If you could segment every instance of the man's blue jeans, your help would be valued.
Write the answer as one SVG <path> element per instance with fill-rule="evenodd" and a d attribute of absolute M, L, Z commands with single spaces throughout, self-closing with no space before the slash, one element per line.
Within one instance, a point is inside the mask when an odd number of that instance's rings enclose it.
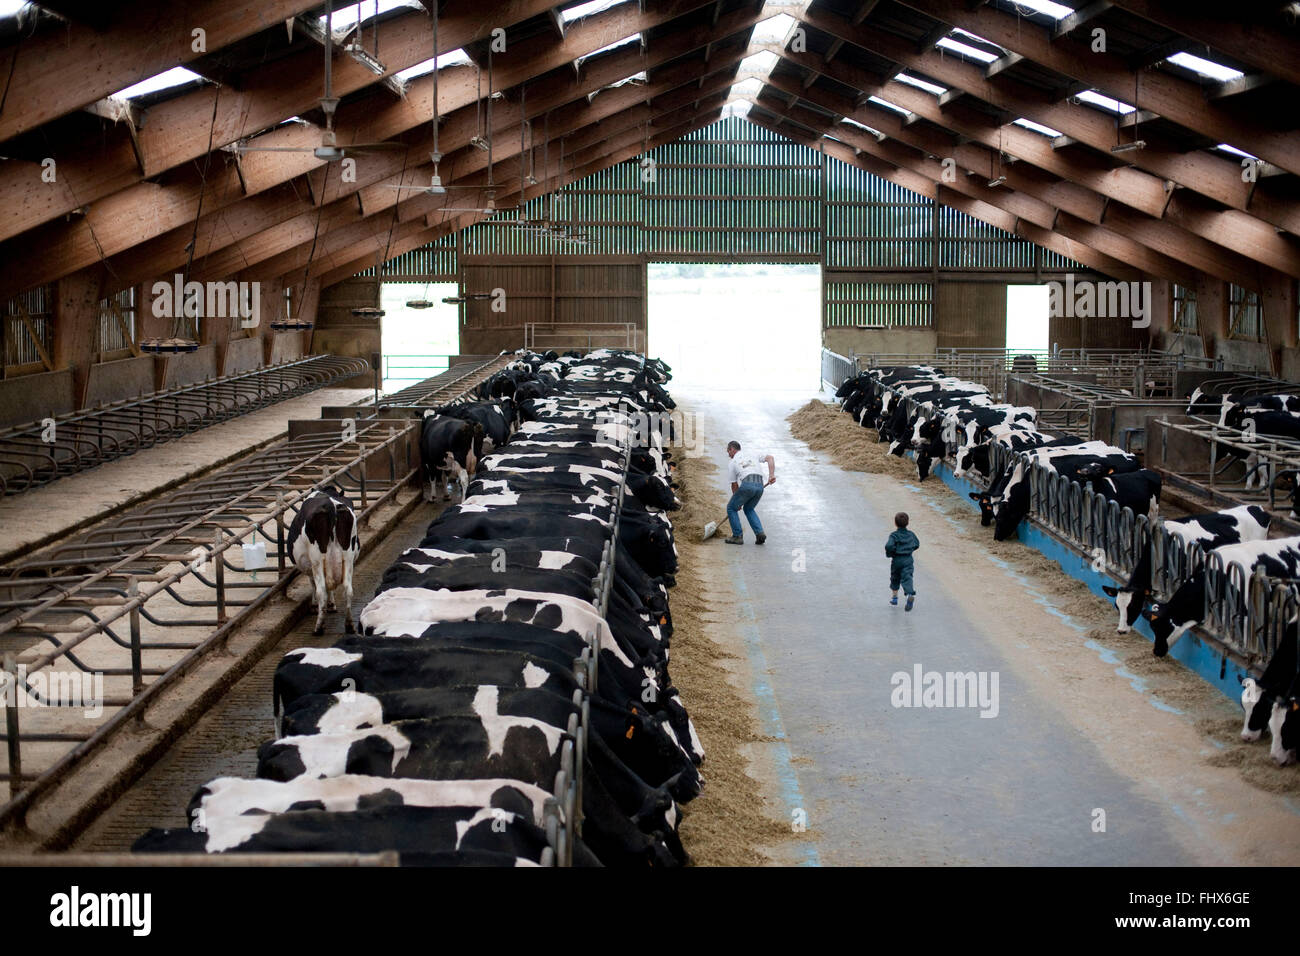
<path fill-rule="evenodd" d="M 733 493 L 727 507 L 727 513 L 733 536 L 739 536 L 743 533 L 739 513 L 742 509 L 755 535 L 763 533 L 763 528 L 754 508 L 763 495 L 764 487 L 763 479 L 759 476 L 748 476 L 739 485 L 737 491 Z"/>

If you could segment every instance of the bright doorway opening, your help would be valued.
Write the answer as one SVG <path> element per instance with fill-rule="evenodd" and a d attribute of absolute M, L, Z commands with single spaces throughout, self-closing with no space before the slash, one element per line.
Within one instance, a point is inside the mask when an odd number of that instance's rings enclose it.
<path fill-rule="evenodd" d="M 1015 353 L 1047 353 L 1050 349 L 1049 304 L 1049 287 L 1045 285 L 1007 285 L 1006 349 Z"/>
<path fill-rule="evenodd" d="M 651 263 L 648 268 L 648 354 L 664 359 L 673 369 L 673 386 L 757 390 L 816 388 L 820 374 L 820 278 L 817 264 L 735 264 Z"/>
<path fill-rule="evenodd" d="M 451 355 L 459 354 L 459 311 L 456 305 L 442 302 L 442 298 L 457 296 L 457 285 L 453 282 L 436 283 L 384 283 L 381 288 L 381 307 L 386 311 L 382 321 L 382 390 L 386 393 L 400 390 L 446 370 Z M 432 301 L 433 306 L 423 309 L 409 308 L 405 303 L 418 300 Z"/>

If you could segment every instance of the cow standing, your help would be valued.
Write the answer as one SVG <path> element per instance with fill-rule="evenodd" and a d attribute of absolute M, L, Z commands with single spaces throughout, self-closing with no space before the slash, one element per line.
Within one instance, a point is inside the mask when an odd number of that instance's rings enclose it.
<path fill-rule="evenodd" d="M 296 568 L 312 578 L 317 616 L 314 635 L 323 635 L 325 609 L 336 610 L 336 592 L 342 588 L 345 611 L 345 629 L 349 634 L 354 631 L 352 611 L 353 571 L 359 548 L 356 518 L 349 499 L 334 487 L 316 489 L 306 496 L 289 529 L 287 547 Z"/>
<path fill-rule="evenodd" d="M 477 423 L 439 415 L 428 410 L 423 419 L 419 446 L 422 468 L 426 480 L 425 501 L 435 501 L 439 484 L 443 486 L 444 498 L 451 499 L 449 480 L 454 477 L 460 486 L 462 501 L 465 496 L 470 479 L 475 473 L 482 454 L 483 426 Z"/>

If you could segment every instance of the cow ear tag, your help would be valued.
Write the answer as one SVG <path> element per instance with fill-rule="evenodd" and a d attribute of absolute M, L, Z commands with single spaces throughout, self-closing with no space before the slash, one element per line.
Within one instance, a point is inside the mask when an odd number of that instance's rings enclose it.
<path fill-rule="evenodd" d="M 1300 702 L 1293 700 L 1291 703 L 1291 709 L 1294 713 L 1294 711 L 1300 711 Z"/>
<path fill-rule="evenodd" d="M 632 739 L 634 732 L 634 725 L 629 725 L 625 735 L 625 739 Z"/>

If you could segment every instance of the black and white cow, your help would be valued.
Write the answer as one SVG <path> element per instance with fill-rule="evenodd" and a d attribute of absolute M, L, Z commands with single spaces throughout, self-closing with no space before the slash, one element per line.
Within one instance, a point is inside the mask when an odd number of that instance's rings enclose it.
<path fill-rule="evenodd" d="M 1203 619 L 1205 592 L 1205 569 L 1200 569 L 1191 575 L 1174 593 L 1167 603 L 1152 605 L 1147 614 L 1155 639 L 1153 653 L 1158 657 L 1166 656 L 1170 645 Z M 1258 566 L 1268 577 L 1300 578 L 1300 537 L 1232 543 L 1215 549 L 1207 554 L 1216 554 L 1222 560 L 1225 571 L 1232 566 L 1239 566 L 1248 580 Z"/>
<path fill-rule="evenodd" d="M 444 406 L 435 411 L 438 416 L 456 418 L 480 425 L 483 430 L 482 453 L 486 454 L 507 444 L 510 439 L 512 431 L 517 422 L 517 413 L 513 400 L 506 398 L 495 401 L 464 402 Z"/>
<path fill-rule="evenodd" d="M 1136 515 L 1145 514 L 1151 520 L 1156 520 L 1163 481 L 1158 473 L 1149 469 L 1118 473 L 1112 471 L 1110 467 L 1099 463 L 1087 465 L 1077 470 L 1076 474 L 1080 482 L 1090 487 L 1093 492 L 1117 503 L 1121 509 L 1126 507 Z"/>
<path fill-rule="evenodd" d="M 289 528 L 286 546 L 296 568 L 311 578 L 317 615 L 313 634 L 323 634 L 326 609 L 335 610 L 340 590 L 345 611 L 345 630 L 350 633 L 354 630 L 352 611 L 353 573 L 359 547 L 356 517 L 348 498 L 336 487 L 315 489 L 305 497 Z"/>
<path fill-rule="evenodd" d="M 454 477 L 460 485 L 463 497 L 468 487 L 469 481 L 476 471 L 484 432 L 480 424 L 459 419 L 439 416 L 428 410 L 423 419 L 419 448 L 423 472 L 426 480 L 425 499 L 430 502 L 436 498 L 439 484 L 443 485 L 444 497 L 450 499 L 450 480 Z"/>
<path fill-rule="evenodd" d="M 1259 740 L 1263 730 L 1268 726 L 1275 704 L 1285 701 L 1291 691 L 1297 675 L 1297 632 L 1296 621 L 1292 621 L 1285 630 L 1282 638 L 1259 679 L 1243 678 L 1241 701 L 1245 715 L 1245 719 L 1240 735 L 1242 740 L 1250 742 Z"/>
<path fill-rule="evenodd" d="M 1164 520 L 1161 526 L 1185 545 L 1198 544 L 1205 552 L 1228 544 L 1267 539 L 1271 516 L 1261 508 L 1252 505 Z M 1152 547 L 1148 544 L 1124 587 L 1103 586 L 1103 590 L 1112 597 L 1119 614 L 1117 633 L 1126 633 L 1141 616 L 1152 593 Z"/>

